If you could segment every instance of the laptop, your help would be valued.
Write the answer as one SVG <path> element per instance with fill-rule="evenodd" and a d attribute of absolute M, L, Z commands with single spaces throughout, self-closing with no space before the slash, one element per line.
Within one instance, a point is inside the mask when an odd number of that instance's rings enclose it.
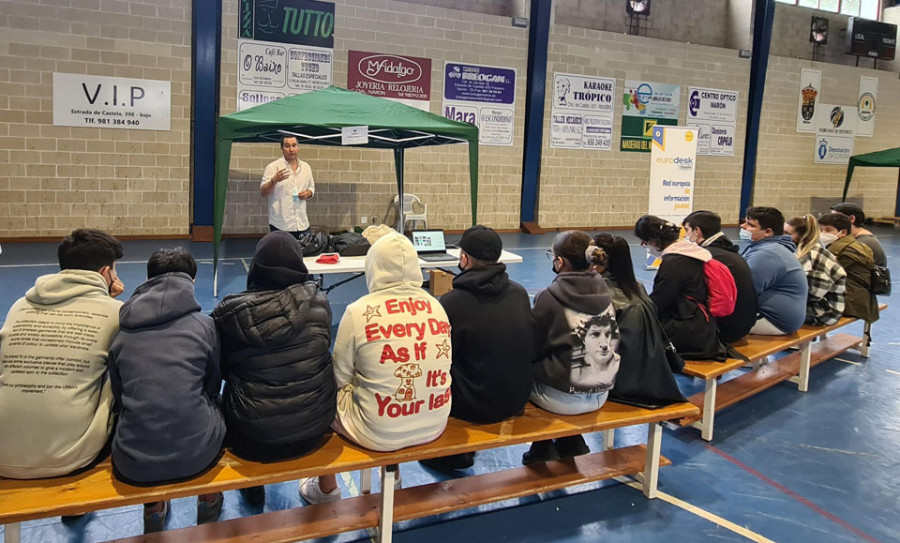
<path fill-rule="evenodd" d="M 429 262 L 457 261 L 458 257 L 447 254 L 443 230 L 420 230 L 418 231 L 412 231 L 412 242 L 420 259 Z"/>

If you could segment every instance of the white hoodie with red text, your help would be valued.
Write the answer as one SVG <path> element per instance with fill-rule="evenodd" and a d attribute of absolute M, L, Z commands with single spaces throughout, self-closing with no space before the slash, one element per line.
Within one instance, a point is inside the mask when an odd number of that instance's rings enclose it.
<path fill-rule="evenodd" d="M 407 238 L 395 232 L 381 237 L 367 253 L 365 274 L 369 293 L 348 306 L 339 325 L 333 355 L 335 376 L 338 388 L 337 417 L 347 437 L 366 448 L 381 451 L 389 451 L 433 441 L 444 431 L 450 411 L 450 368 L 452 357 L 449 320 L 441 304 L 421 287 L 423 278 L 415 250 Z"/>

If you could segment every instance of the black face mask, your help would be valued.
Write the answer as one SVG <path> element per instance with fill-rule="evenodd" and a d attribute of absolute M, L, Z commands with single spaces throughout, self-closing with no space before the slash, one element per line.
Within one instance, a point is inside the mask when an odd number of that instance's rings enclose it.
<path fill-rule="evenodd" d="M 461 273 L 466 271 L 466 269 L 463 265 L 461 261 L 459 261 L 457 266 Z"/>
<path fill-rule="evenodd" d="M 551 268 L 554 273 L 558 275 L 560 273 L 557 269 L 555 265 L 555 258 L 554 261 L 551 262 Z"/>

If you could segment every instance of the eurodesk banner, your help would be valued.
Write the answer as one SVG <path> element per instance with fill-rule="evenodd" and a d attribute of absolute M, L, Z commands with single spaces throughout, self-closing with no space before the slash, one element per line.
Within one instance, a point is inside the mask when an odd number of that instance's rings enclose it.
<path fill-rule="evenodd" d="M 817 111 L 817 104 L 820 98 L 821 82 L 821 72 L 816 70 L 811 70 L 803 69 L 800 76 L 799 95 L 799 100 L 797 118 L 797 132 L 816 132 L 816 123 L 815 118 Z"/>
<path fill-rule="evenodd" d="M 680 85 L 665 84 L 642 81 L 626 80 L 623 99 L 622 131 L 620 145 L 620 151 L 650 152 L 650 144 L 653 134 L 653 128 L 657 125 L 669 125 L 673 126 L 678 124 L 680 101 Z"/>
<path fill-rule="evenodd" d="M 334 4 L 309 0 L 239 0 L 237 111 L 282 98 L 324 88 L 332 84 L 334 27 L 335 23 Z"/>
<path fill-rule="evenodd" d="M 678 224 L 692 211 L 697 145 L 697 130 L 690 127 L 657 126 L 653 128 L 651 135 L 651 160 L 648 213 Z"/>

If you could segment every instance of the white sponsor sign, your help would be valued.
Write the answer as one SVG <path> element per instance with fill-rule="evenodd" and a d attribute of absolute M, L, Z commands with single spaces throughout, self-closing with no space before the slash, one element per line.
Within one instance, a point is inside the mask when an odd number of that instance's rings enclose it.
<path fill-rule="evenodd" d="M 821 87 L 821 72 L 816 70 L 811 70 L 803 69 L 801 72 L 798 93 L 797 132 L 816 132 L 816 124 L 815 117 L 817 113 Z"/>
<path fill-rule="evenodd" d="M 342 145 L 364 145 L 368 143 L 368 126 L 352 126 L 350 127 L 342 127 L 341 132 L 342 137 L 341 142 Z"/>
<path fill-rule="evenodd" d="M 169 130 L 171 117 L 171 94 L 169 81 L 162 81 L 60 73 L 53 73 L 53 124 L 57 126 L 95 127 L 102 128 L 124 128 L 144 130 Z"/>
<path fill-rule="evenodd" d="M 237 109 L 239 111 L 278 99 L 324 88 L 332 84 L 333 56 L 333 49 L 309 46 L 242 39 L 238 41 L 238 64 Z"/>
<path fill-rule="evenodd" d="M 735 130 L 738 111 L 738 95 L 736 91 L 698 87 L 689 87 L 687 115 L 687 126 L 697 129 L 698 133 L 697 155 L 734 156 Z"/>
<path fill-rule="evenodd" d="M 857 105 L 857 117 L 856 136 L 862 136 L 869 137 L 873 136 L 875 122 L 878 82 L 880 81 L 876 78 L 861 76 L 859 84 L 859 91 Z"/>
<path fill-rule="evenodd" d="M 651 141 L 651 158 L 648 212 L 679 225 L 692 210 L 696 165 L 697 137 L 695 129 L 688 127 L 678 127 L 658 125 L 653 127 Z"/>
<path fill-rule="evenodd" d="M 550 147 L 563 148 L 597 150 L 610 150 L 612 146 L 612 134 L 614 123 L 616 80 L 612 78 L 595 77 L 562 73 L 554 73 L 554 90 L 550 123 L 551 133 Z"/>
<path fill-rule="evenodd" d="M 814 162 L 826 164 L 848 164 L 853 152 L 857 115 L 856 108 L 852 107 L 818 103 L 819 110 L 816 116 L 817 124 L 814 152 Z"/>

